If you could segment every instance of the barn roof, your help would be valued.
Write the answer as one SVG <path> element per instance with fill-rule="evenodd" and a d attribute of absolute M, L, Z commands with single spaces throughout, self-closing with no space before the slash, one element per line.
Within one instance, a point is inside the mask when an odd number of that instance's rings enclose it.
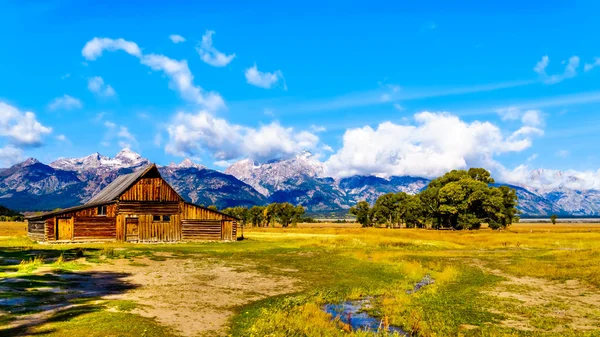
<path fill-rule="evenodd" d="M 89 200 L 86 205 L 90 204 L 103 203 L 115 200 L 119 198 L 125 191 L 139 179 L 153 169 L 158 172 L 157 168 L 155 164 L 150 164 L 144 168 L 129 174 L 118 176 L 116 179 L 103 189 L 96 195 Z"/>

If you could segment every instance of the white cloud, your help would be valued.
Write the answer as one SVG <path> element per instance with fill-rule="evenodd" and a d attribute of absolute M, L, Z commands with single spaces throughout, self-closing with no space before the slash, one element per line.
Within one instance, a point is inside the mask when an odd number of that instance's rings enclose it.
<path fill-rule="evenodd" d="M 315 133 L 319 133 L 327 131 L 326 130 L 326 128 L 324 126 L 312 125 L 311 124 L 310 129 L 311 131 Z"/>
<path fill-rule="evenodd" d="M 36 118 L 35 114 L 32 112 L 21 112 L 16 108 L 3 102 L 0 102 L 0 136 L 8 138 L 8 141 L 13 145 L 17 147 L 38 146 L 42 145 L 42 141 L 43 137 L 51 133 L 52 129 L 41 124 Z"/>
<path fill-rule="evenodd" d="M 97 95 L 101 97 L 111 97 L 116 95 L 115 90 L 109 85 L 104 83 L 102 77 L 96 76 L 88 79 L 88 90 Z"/>
<path fill-rule="evenodd" d="M 556 156 L 560 157 L 561 158 L 565 158 L 569 156 L 570 154 L 570 152 L 566 150 L 560 150 L 556 152 Z"/>
<path fill-rule="evenodd" d="M 64 142 L 68 141 L 67 137 L 63 134 L 59 134 L 61 135 L 57 135 L 56 138 L 58 140 Z"/>
<path fill-rule="evenodd" d="M 140 58 L 142 54 L 141 50 L 136 43 L 119 38 L 120 39 L 100 38 L 96 37 L 91 40 L 87 42 L 82 51 L 82 55 L 88 60 L 95 60 L 101 56 L 104 50 L 110 51 L 112 52 L 120 50 L 124 51 L 129 54 Z"/>
<path fill-rule="evenodd" d="M 169 135 L 169 142 L 165 148 L 168 153 L 180 156 L 195 156 L 202 152 L 208 152 L 218 161 L 247 157 L 260 161 L 270 160 L 268 159 L 289 157 L 305 150 L 318 150 L 319 138 L 314 134 L 304 130 L 298 131 L 292 128 L 285 128 L 277 122 L 255 128 L 232 124 L 223 119 L 216 118 L 206 111 L 202 111 L 196 114 L 178 113 L 167 128 Z"/>
<path fill-rule="evenodd" d="M 284 90 L 287 90 L 287 86 L 285 83 L 282 72 L 279 69 L 272 73 L 259 71 L 255 63 L 253 66 L 245 70 L 245 75 L 247 82 L 252 85 L 267 89 L 270 89 L 273 85 L 277 84 L 280 80 L 284 81 Z"/>
<path fill-rule="evenodd" d="M 12 145 L 7 145 L 7 146 L 0 148 L 0 164 L 4 167 L 8 167 L 20 162 L 24 160 L 23 154 L 23 150 Z"/>
<path fill-rule="evenodd" d="M 499 165 L 493 158 L 498 154 L 523 151 L 532 145 L 531 137 L 543 131 L 530 127 L 524 127 L 513 133 L 507 135 L 498 127 L 488 122 L 477 121 L 469 123 L 447 113 L 422 112 L 414 116 L 415 124 L 400 125 L 389 122 L 381 123 L 375 130 L 369 126 L 347 130 L 344 135 L 342 147 L 325 162 L 326 174 L 336 177 L 356 175 L 376 175 L 380 176 L 403 175 L 434 177 L 451 170 L 479 166 L 493 168 Z"/>
<path fill-rule="evenodd" d="M 62 81 L 63 80 L 67 79 L 71 77 L 71 74 L 69 73 L 66 74 L 61 76 Z"/>
<path fill-rule="evenodd" d="M 186 39 L 182 36 L 177 34 L 173 34 L 169 36 L 169 38 L 172 42 L 176 44 L 181 43 L 186 41 Z"/>
<path fill-rule="evenodd" d="M 589 71 L 598 66 L 600 66 L 600 57 L 595 57 L 594 62 L 590 64 L 586 63 L 584 66 L 584 71 Z"/>
<path fill-rule="evenodd" d="M 405 108 L 399 104 L 398 103 L 394 103 L 396 104 L 393 104 L 393 106 L 397 111 L 401 111 L 405 110 Z"/>
<path fill-rule="evenodd" d="M 219 160 L 221 161 L 217 161 L 213 162 L 214 165 L 218 167 L 227 168 L 231 166 L 234 162 L 235 161 Z"/>
<path fill-rule="evenodd" d="M 81 108 L 83 106 L 80 100 L 71 96 L 65 94 L 65 95 L 56 98 L 50 102 L 48 106 L 50 110 L 69 110 Z"/>
<path fill-rule="evenodd" d="M 535 153 L 533 154 L 527 158 L 527 161 L 530 162 L 536 160 L 539 156 L 539 154 L 537 153 Z"/>
<path fill-rule="evenodd" d="M 496 110 L 497 113 L 501 116 L 502 120 L 520 120 L 525 126 L 538 127 L 544 125 L 544 114 L 539 110 L 529 109 L 531 110 L 522 110 L 516 107 L 509 107 Z"/>
<path fill-rule="evenodd" d="M 228 55 L 218 51 L 213 45 L 212 36 L 216 33 L 211 30 L 207 30 L 200 44 L 196 49 L 200 56 L 201 60 L 210 65 L 216 67 L 223 67 L 229 64 L 235 57 L 235 53 Z"/>
<path fill-rule="evenodd" d="M 536 63 L 535 67 L 533 68 L 534 72 L 538 73 L 542 79 L 546 84 L 554 84 L 562 81 L 566 79 L 575 77 L 580 63 L 580 58 L 577 56 L 572 56 L 565 62 L 566 64 L 565 68 L 562 74 L 548 75 L 546 69 L 549 64 L 549 58 L 546 54 L 540 61 Z"/>
<path fill-rule="evenodd" d="M 106 113 L 105 112 L 101 112 L 97 114 L 96 115 L 92 120 L 93 122 L 98 123 L 102 120 L 103 120 L 104 117 Z"/>
<path fill-rule="evenodd" d="M 153 142 L 156 147 L 160 147 L 162 144 L 162 135 L 159 131 L 155 136 Z"/>
<path fill-rule="evenodd" d="M 210 110 L 215 110 L 225 105 L 223 99 L 218 93 L 212 92 L 205 92 L 201 87 L 194 85 L 193 81 L 194 77 L 189 68 L 186 60 L 177 61 L 161 54 L 143 54 L 135 42 L 126 41 L 122 39 L 114 40 L 105 38 L 103 39 L 94 38 L 86 44 L 82 52 L 85 57 L 90 60 L 94 60 L 101 55 L 103 50 L 113 51 L 122 50 L 140 59 L 140 63 L 156 71 L 161 71 L 170 79 L 169 86 L 172 90 L 178 91 L 182 98 L 190 102 L 198 104 Z"/>
<path fill-rule="evenodd" d="M 107 147 L 112 145 L 115 139 L 120 148 L 131 148 L 138 145 L 138 143 L 135 136 L 132 134 L 126 126 L 118 125 L 116 123 L 109 121 L 105 121 L 104 125 L 106 128 L 106 132 L 102 141 L 100 144 Z"/>

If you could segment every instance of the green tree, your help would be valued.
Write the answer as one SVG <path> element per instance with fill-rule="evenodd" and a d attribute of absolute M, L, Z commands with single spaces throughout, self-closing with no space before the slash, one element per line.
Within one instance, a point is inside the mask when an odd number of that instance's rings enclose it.
<path fill-rule="evenodd" d="M 557 216 L 556 214 L 552 214 L 550 217 L 551 222 L 553 225 L 556 224 Z"/>
<path fill-rule="evenodd" d="M 207 208 L 211 210 L 218 211 L 218 207 L 215 205 L 211 205 L 207 207 Z"/>
<path fill-rule="evenodd" d="M 371 212 L 369 203 L 366 201 L 360 201 L 354 206 L 350 208 L 349 213 L 355 215 L 356 217 L 356 221 L 362 225 L 362 227 L 367 227 L 372 225 L 371 221 L 370 212 Z"/>
<path fill-rule="evenodd" d="M 298 222 L 300 222 L 301 221 L 303 216 L 305 213 L 305 208 L 301 205 L 297 205 L 294 210 L 294 214 L 292 220 L 292 226 L 295 227 L 297 226 Z"/>
<path fill-rule="evenodd" d="M 252 225 L 254 227 L 259 227 L 263 225 L 264 219 L 264 213 L 265 207 L 263 206 L 253 206 L 248 212 L 248 220 Z"/>
<path fill-rule="evenodd" d="M 286 202 L 287 203 L 282 203 L 277 205 L 275 209 L 275 215 L 277 219 L 282 226 L 283 228 L 288 227 L 294 217 L 296 212 L 296 208 L 291 204 Z"/>
<path fill-rule="evenodd" d="M 270 226 L 274 227 L 275 221 L 277 216 L 277 212 L 279 207 L 279 203 L 273 203 L 266 206 L 263 213 L 264 213 L 264 218 L 266 225 L 267 226 L 271 225 Z"/>

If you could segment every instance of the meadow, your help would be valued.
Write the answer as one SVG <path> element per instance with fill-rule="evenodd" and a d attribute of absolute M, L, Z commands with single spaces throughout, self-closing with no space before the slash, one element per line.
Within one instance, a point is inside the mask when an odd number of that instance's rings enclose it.
<path fill-rule="evenodd" d="M 361 228 L 353 224 L 299 224 L 297 228 L 245 228 L 245 240 L 231 243 L 129 244 L 120 243 L 51 245 L 33 243 L 26 237 L 24 223 L 1 223 L 0 231 L 0 335 L 87 336 L 393 336 L 386 331 L 359 331 L 323 311 L 324 305 L 351 300 L 370 300 L 365 312 L 381 320 L 381 326 L 397 326 L 411 336 L 600 336 L 600 224 L 515 224 L 504 230 L 451 231 L 445 230 Z M 415 286 L 425 279 L 434 280 L 415 291 Z"/>

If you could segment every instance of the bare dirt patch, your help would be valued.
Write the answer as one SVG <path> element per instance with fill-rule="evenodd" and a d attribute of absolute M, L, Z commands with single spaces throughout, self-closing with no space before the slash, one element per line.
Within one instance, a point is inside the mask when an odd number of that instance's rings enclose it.
<path fill-rule="evenodd" d="M 165 261 L 157 261 L 146 258 L 137 258 L 133 267 L 127 259 L 116 260 L 111 264 L 96 265 L 92 269 L 101 271 L 106 270 L 131 274 L 124 280 L 138 286 L 134 289 L 124 293 L 106 296 L 107 299 L 132 300 L 141 305 L 131 312 L 144 316 L 156 318 L 158 322 L 171 327 L 184 336 L 211 335 L 222 335 L 226 333 L 228 320 L 234 313 L 234 308 L 255 301 L 269 297 L 297 291 L 298 287 L 296 280 L 286 276 L 269 276 L 261 274 L 246 265 L 226 266 L 207 259 L 197 260 L 169 259 Z"/>
<path fill-rule="evenodd" d="M 501 325 L 515 329 L 529 331 L 547 330 L 557 332 L 567 329 L 584 330 L 594 330 L 600 328 L 600 315 L 597 314 L 600 307 L 600 292 L 595 288 L 584 284 L 577 280 L 569 280 L 565 282 L 557 282 L 539 278 L 529 277 L 519 277 L 507 274 L 499 270 L 492 270 L 478 263 L 477 266 L 489 273 L 506 278 L 494 289 L 485 293 L 499 298 L 500 303 L 504 302 L 504 307 L 500 306 L 494 310 L 509 317 Z"/>

